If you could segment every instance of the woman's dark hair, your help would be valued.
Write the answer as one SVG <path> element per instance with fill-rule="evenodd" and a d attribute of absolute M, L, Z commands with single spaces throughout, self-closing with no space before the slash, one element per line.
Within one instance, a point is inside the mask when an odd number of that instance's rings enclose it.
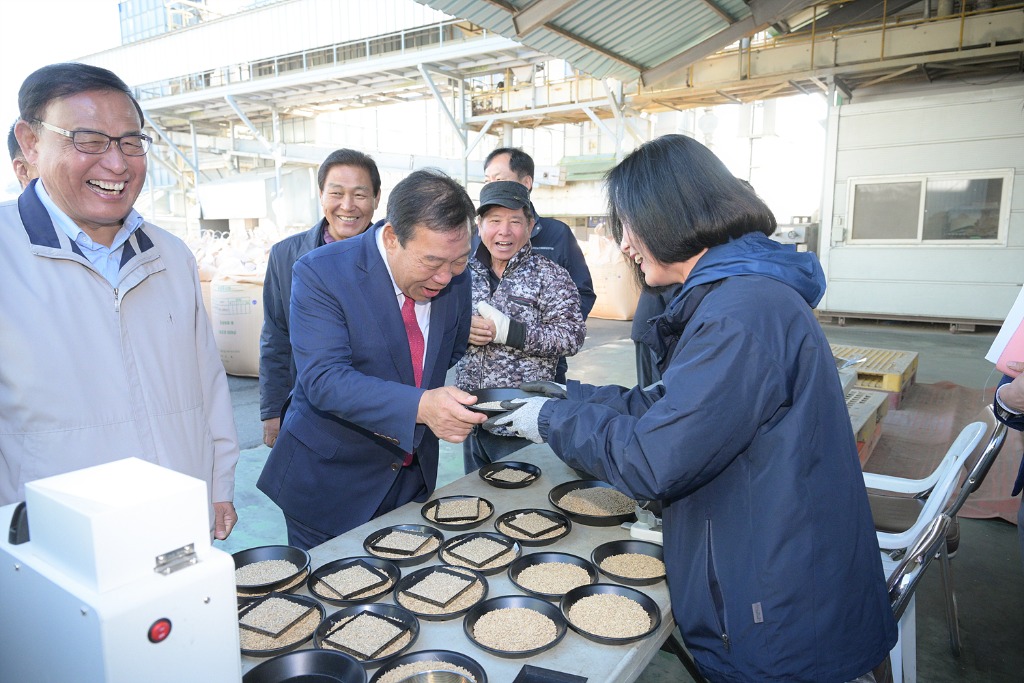
<path fill-rule="evenodd" d="M 643 244 L 653 258 L 667 264 L 686 261 L 705 249 L 720 245 L 748 233 L 757 232 L 772 235 L 776 226 L 776 219 L 770 210 L 747 183 L 733 176 L 712 152 L 690 137 L 672 134 L 644 143 L 609 172 L 606 179 L 609 202 L 610 227 L 615 240 L 621 243 L 624 225 L 628 226 L 631 236 Z"/>
<path fill-rule="evenodd" d="M 352 149 L 342 148 L 331 153 L 320 166 L 318 172 L 318 185 L 321 192 L 323 191 L 327 175 L 334 166 L 350 166 L 364 169 L 370 177 L 374 197 L 379 197 L 381 188 L 381 180 L 378 168 L 372 157 L 362 152 Z"/>
<path fill-rule="evenodd" d="M 416 226 L 421 224 L 431 230 L 439 232 L 468 231 L 475 217 L 475 207 L 466 190 L 449 176 L 436 169 L 424 169 L 412 172 L 395 186 L 389 196 L 387 208 L 387 222 L 391 224 L 401 246 L 405 245 L 412 235 Z"/>
<path fill-rule="evenodd" d="M 23 83 L 19 91 L 18 102 L 21 119 L 31 124 L 43 117 L 48 104 L 54 100 L 73 96 L 85 92 L 99 90 L 122 92 L 130 99 L 139 116 L 140 127 L 144 125 L 145 120 L 141 108 L 127 84 L 111 71 L 97 66 L 71 62 L 53 64 L 42 67 L 28 76 Z"/>

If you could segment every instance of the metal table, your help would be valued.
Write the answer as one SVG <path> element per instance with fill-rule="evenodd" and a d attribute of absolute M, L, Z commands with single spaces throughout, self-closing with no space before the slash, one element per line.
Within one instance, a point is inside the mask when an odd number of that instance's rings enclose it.
<path fill-rule="evenodd" d="M 464 634 L 462 616 L 440 622 L 421 620 L 419 637 L 408 652 L 431 649 L 443 649 L 461 652 L 478 661 L 486 670 L 490 683 L 511 683 L 526 664 L 584 677 L 591 683 L 628 683 L 636 679 L 664 643 L 689 668 L 688 656 L 671 636 L 674 626 L 666 582 L 637 587 L 657 602 L 662 614 L 662 626 L 651 636 L 627 645 L 607 645 L 591 641 L 570 630 L 552 650 L 527 658 L 511 659 L 494 656 L 474 645 Z M 446 539 L 472 531 L 494 531 L 494 519 L 504 513 L 519 508 L 552 508 L 546 496 L 553 486 L 579 478 L 544 445 L 532 445 L 509 456 L 509 460 L 529 462 L 541 468 L 542 476 L 527 488 L 503 489 L 490 486 L 474 472 L 438 489 L 432 498 L 450 495 L 477 495 L 494 504 L 494 515 L 477 528 L 465 531 L 441 530 Z M 310 550 L 312 569 L 341 558 L 366 555 L 361 542 L 373 531 L 395 524 L 428 524 L 419 513 L 423 503 L 412 502 Z M 595 527 L 574 523 L 570 534 L 550 545 L 523 547 L 523 553 L 554 551 L 570 553 L 589 560 L 593 548 L 608 541 L 630 539 L 629 532 L 619 526 Z M 503 571 L 486 577 L 489 586 L 487 598 L 505 595 L 523 595 Z M 441 562 L 436 556 L 422 564 L 402 568 L 402 575 Z M 243 671 L 247 671 L 265 659 L 242 657 Z M 394 602 L 392 593 L 381 602 Z M 297 592 L 309 595 L 304 586 Z M 614 583 L 602 575 L 601 582 Z M 331 615 L 333 605 L 325 605 Z"/>

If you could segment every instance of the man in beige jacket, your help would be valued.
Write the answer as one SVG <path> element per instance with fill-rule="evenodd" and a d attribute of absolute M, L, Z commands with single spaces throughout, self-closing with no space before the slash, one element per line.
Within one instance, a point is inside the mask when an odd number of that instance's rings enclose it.
<path fill-rule="evenodd" d="M 227 381 L 204 308 L 195 259 L 182 241 L 145 221 L 132 207 L 143 186 L 151 138 L 144 133 L 141 109 L 122 80 L 106 69 L 80 64 L 56 64 L 39 69 L 27 78 L 19 93 L 20 118 L 14 130 L 26 158 L 40 173 L 15 202 L 0 203 L 0 276 L 4 293 L 0 300 L 0 506 L 23 499 L 25 482 L 133 455 L 206 481 L 209 488 L 214 536 L 224 540 L 238 519 L 232 503 L 234 471 L 239 452 Z"/>

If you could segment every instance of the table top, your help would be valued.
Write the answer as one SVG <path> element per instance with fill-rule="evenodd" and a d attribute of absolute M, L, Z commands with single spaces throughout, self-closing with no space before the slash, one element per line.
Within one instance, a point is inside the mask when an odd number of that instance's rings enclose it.
<path fill-rule="evenodd" d="M 472 643 L 463 632 L 463 616 L 444 621 L 420 620 L 420 635 L 408 652 L 432 649 L 454 650 L 475 659 L 486 670 L 489 683 L 512 683 L 524 665 L 530 665 L 584 677 L 591 683 L 629 683 L 636 679 L 657 652 L 674 627 L 666 582 L 636 587 L 657 602 L 662 614 L 661 627 L 649 637 L 625 645 L 610 645 L 593 642 L 569 629 L 564 638 L 550 650 L 531 657 L 510 659 L 492 655 Z M 456 535 L 482 531 L 494 531 L 494 520 L 507 511 L 525 508 L 553 509 L 546 496 L 554 486 L 580 478 L 544 445 L 532 445 L 509 456 L 507 460 L 529 462 L 541 468 L 542 476 L 526 488 L 504 489 L 490 486 L 474 472 L 438 489 L 431 498 L 454 495 L 475 495 L 489 500 L 496 508 L 490 519 L 474 529 L 458 531 L 441 530 L 446 540 Z M 366 555 L 362 542 L 369 534 L 384 527 L 399 524 L 428 524 L 420 514 L 421 503 L 411 502 L 310 550 L 312 569 L 338 559 Z M 589 560 L 593 549 L 604 542 L 630 539 L 629 531 L 618 526 L 604 527 L 587 526 L 574 522 L 570 534 L 547 546 L 523 546 L 523 554 L 553 551 L 569 553 Z M 525 595 L 508 579 L 507 570 L 487 576 L 489 598 L 507 595 Z M 436 555 L 422 564 L 401 568 L 403 577 L 416 570 L 442 563 Z M 266 659 L 242 656 L 243 673 Z M 394 603 L 394 592 L 376 602 Z M 338 608 L 325 603 L 329 616 Z M 601 574 L 600 583 L 616 583 Z M 310 595 L 304 585 L 297 593 Z M 375 667 L 367 672 L 372 677 Z"/>

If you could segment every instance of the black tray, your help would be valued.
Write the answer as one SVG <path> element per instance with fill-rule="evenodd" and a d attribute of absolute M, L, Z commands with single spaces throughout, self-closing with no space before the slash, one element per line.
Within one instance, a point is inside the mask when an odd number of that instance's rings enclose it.
<path fill-rule="evenodd" d="M 487 683 L 488 679 L 485 670 L 477 661 L 462 653 L 446 650 L 424 650 L 408 653 L 388 661 L 372 677 L 370 683 L 375 683 L 390 671 L 402 665 L 427 661 L 435 661 L 446 662 L 460 667 L 470 672 L 478 683 Z"/>
<path fill-rule="evenodd" d="M 524 462 L 499 460 L 499 461 L 486 465 L 478 470 L 478 476 L 489 485 L 497 488 L 508 489 L 515 489 L 528 487 L 539 479 L 542 473 L 540 468 L 532 464 Z M 519 482 L 507 482 L 491 479 L 486 476 L 492 473 L 499 471 L 505 469 L 512 469 L 527 472 L 533 475 L 532 478 Z"/>
<path fill-rule="evenodd" d="M 411 612 L 399 606 L 384 603 L 353 605 L 336 612 L 324 619 L 314 633 L 314 646 L 319 649 L 338 651 L 329 644 L 325 645 L 323 641 L 334 626 L 340 620 L 366 613 L 386 618 L 392 621 L 400 623 L 411 632 L 411 640 L 398 651 L 389 655 L 372 659 L 362 659 L 354 658 L 367 668 L 373 668 L 407 651 L 415 642 L 419 634 L 420 628 L 418 620 Z"/>
<path fill-rule="evenodd" d="M 477 397 L 477 404 L 466 406 L 468 409 L 490 415 L 495 415 L 507 412 L 506 409 L 499 408 L 493 409 L 477 408 L 476 405 L 493 402 L 505 401 L 522 399 L 535 398 L 540 394 L 532 394 L 517 388 L 509 387 L 497 387 L 493 388 L 484 388 L 469 392 L 471 394 Z"/>
<path fill-rule="evenodd" d="M 557 562 L 573 565 L 584 569 L 589 577 L 589 585 L 597 582 L 599 578 L 597 570 L 591 562 L 571 554 L 559 552 L 540 552 L 522 556 L 511 564 L 508 569 L 508 576 L 511 582 L 519 589 L 529 594 L 547 599 L 556 600 L 560 599 L 564 593 L 544 593 L 527 588 L 518 582 L 517 578 L 519 573 L 528 568 L 536 565 Z"/>
<path fill-rule="evenodd" d="M 247 565 L 262 561 L 281 560 L 288 561 L 299 567 L 298 571 L 282 579 L 266 583 L 241 586 L 236 585 L 236 589 L 249 593 L 269 593 L 287 585 L 310 567 L 310 557 L 308 552 L 294 546 L 282 545 L 267 545 L 248 549 L 236 552 L 232 556 L 236 570 Z"/>
<path fill-rule="evenodd" d="M 550 490 L 548 496 L 549 502 L 556 508 L 575 522 L 590 526 L 617 526 L 625 522 L 637 521 L 635 513 L 603 516 L 588 515 L 570 512 L 561 506 L 558 501 L 571 491 L 594 488 L 606 488 L 616 490 L 611 486 L 603 481 L 595 480 L 575 480 L 558 485 Z"/>
<path fill-rule="evenodd" d="M 551 649 L 560 642 L 566 633 L 567 627 L 565 618 L 556 606 L 537 597 L 508 595 L 493 598 L 479 603 L 467 613 L 463 623 L 464 632 L 467 637 L 474 645 L 494 655 L 507 658 L 523 658 L 533 656 Z M 540 647 L 523 651 L 508 651 L 498 650 L 482 644 L 475 639 L 473 632 L 476 622 L 485 614 L 492 611 L 506 608 L 522 608 L 531 609 L 548 617 L 554 622 L 556 629 L 556 636 L 552 641 Z"/>
<path fill-rule="evenodd" d="M 310 680 L 319 683 L 366 683 L 367 675 L 364 668 L 353 658 L 339 651 L 306 649 L 281 655 L 257 665 L 243 676 L 242 683 L 286 683 L 291 681 Z"/>
<path fill-rule="evenodd" d="M 472 569 L 484 575 L 492 575 L 504 571 L 513 561 L 522 555 L 522 546 L 517 540 L 500 533 L 490 532 L 472 532 L 449 538 L 439 549 L 438 556 L 441 561 L 450 565 Z M 446 556 L 447 549 L 452 546 L 479 537 L 488 538 L 501 542 L 512 542 L 513 559 L 503 565 L 487 569 L 472 566 L 468 564 L 462 565 L 451 561 L 451 555 Z"/>
<path fill-rule="evenodd" d="M 601 567 L 601 562 L 612 556 L 629 553 L 645 555 L 656 558 L 664 562 L 664 555 L 662 546 L 651 542 L 639 540 L 619 540 L 605 543 L 592 550 L 591 560 L 600 573 L 617 582 L 633 586 L 650 585 L 665 580 L 665 575 L 653 578 L 640 579 L 621 576 L 608 571 Z"/>
<path fill-rule="evenodd" d="M 264 650 L 252 650 L 241 648 L 241 654 L 255 657 L 271 657 L 290 652 L 300 647 L 309 641 L 315 632 L 315 627 L 309 635 L 294 642 L 281 647 Z M 322 604 L 312 598 L 306 596 L 283 593 L 271 593 L 269 597 L 277 597 L 313 607 L 319 612 L 320 621 L 322 622 L 326 615 L 326 611 Z M 240 613 L 248 605 L 264 599 L 262 596 L 245 602 L 239 608 Z"/>
<path fill-rule="evenodd" d="M 486 599 L 489 588 L 487 581 L 481 573 L 470 568 L 441 564 L 420 569 L 402 578 L 395 588 L 393 598 L 396 604 L 407 610 L 420 619 L 430 621 L 441 621 L 453 619 L 465 613 Z M 483 592 L 479 601 L 467 607 L 454 611 L 441 614 L 422 612 L 410 609 L 399 602 L 399 596 L 401 592 L 417 583 L 439 567 L 443 567 L 464 573 L 469 572 L 483 584 Z"/>
<path fill-rule="evenodd" d="M 519 543 L 523 546 L 531 546 L 535 547 L 549 545 L 558 541 L 565 537 L 571 531 L 572 523 L 568 517 L 560 512 L 544 509 L 529 508 L 514 510 L 506 513 L 498 517 L 494 523 L 495 530 L 500 534 L 508 536 Z M 521 538 L 507 535 L 503 532 L 500 525 L 520 514 L 534 512 L 552 518 L 556 518 L 564 522 L 563 533 L 558 535 L 546 538 L 541 537 L 535 538 Z"/>
<path fill-rule="evenodd" d="M 589 586 L 581 586 L 570 591 L 563 596 L 560 602 L 560 609 L 569 627 L 587 639 L 600 643 L 617 645 L 630 643 L 646 637 L 657 631 L 661 623 L 661 614 L 657 604 L 653 599 L 636 589 L 614 584 L 594 584 Z M 576 602 L 585 597 L 598 594 L 614 594 L 624 596 L 634 600 L 639 603 L 647 613 L 651 621 L 651 628 L 643 634 L 625 638 L 614 638 L 597 635 L 576 627 L 568 618 L 568 611 Z"/>
<path fill-rule="evenodd" d="M 370 556 L 360 556 L 335 560 L 323 565 L 311 573 L 307 581 L 307 588 L 311 594 L 321 601 L 336 606 L 346 606 L 372 602 L 390 593 L 401 577 L 400 569 L 394 562 L 382 558 Z M 362 562 L 384 572 L 393 581 L 392 586 L 370 595 L 359 598 L 345 599 L 316 590 L 320 577 L 332 574 L 358 562 Z"/>
<path fill-rule="evenodd" d="M 371 533 L 364 539 L 363 546 L 367 553 L 372 556 L 377 557 L 370 549 L 372 545 L 392 531 L 402 531 L 413 533 L 430 535 L 437 539 L 439 543 L 438 549 L 444 541 L 444 535 L 438 530 L 427 525 L 411 524 L 401 524 L 383 528 Z M 409 556 L 380 558 L 391 562 L 399 566 L 413 566 L 425 562 L 436 554 L 436 550 L 419 555 Z"/>
<path fill-rule="evenodd" d="M 482 524 L 493 516 L 495 508 L 492 502 L 478 496 L 464 495 L 451 495 L 431 500 L 424 504 L 421 509 L 421 516 L 430 524 L 448 530 L 466 530 L 474 528 Z M 429 518 L 427 512 L 436 507 L 443 501 L 455 499 L 466 499 L 469 498 L 475 498 L 479 500 L 481 511 L 485 506 L 490 509 L 486 514 L 473 520 L 457 521 L 438 521 Z"/>

